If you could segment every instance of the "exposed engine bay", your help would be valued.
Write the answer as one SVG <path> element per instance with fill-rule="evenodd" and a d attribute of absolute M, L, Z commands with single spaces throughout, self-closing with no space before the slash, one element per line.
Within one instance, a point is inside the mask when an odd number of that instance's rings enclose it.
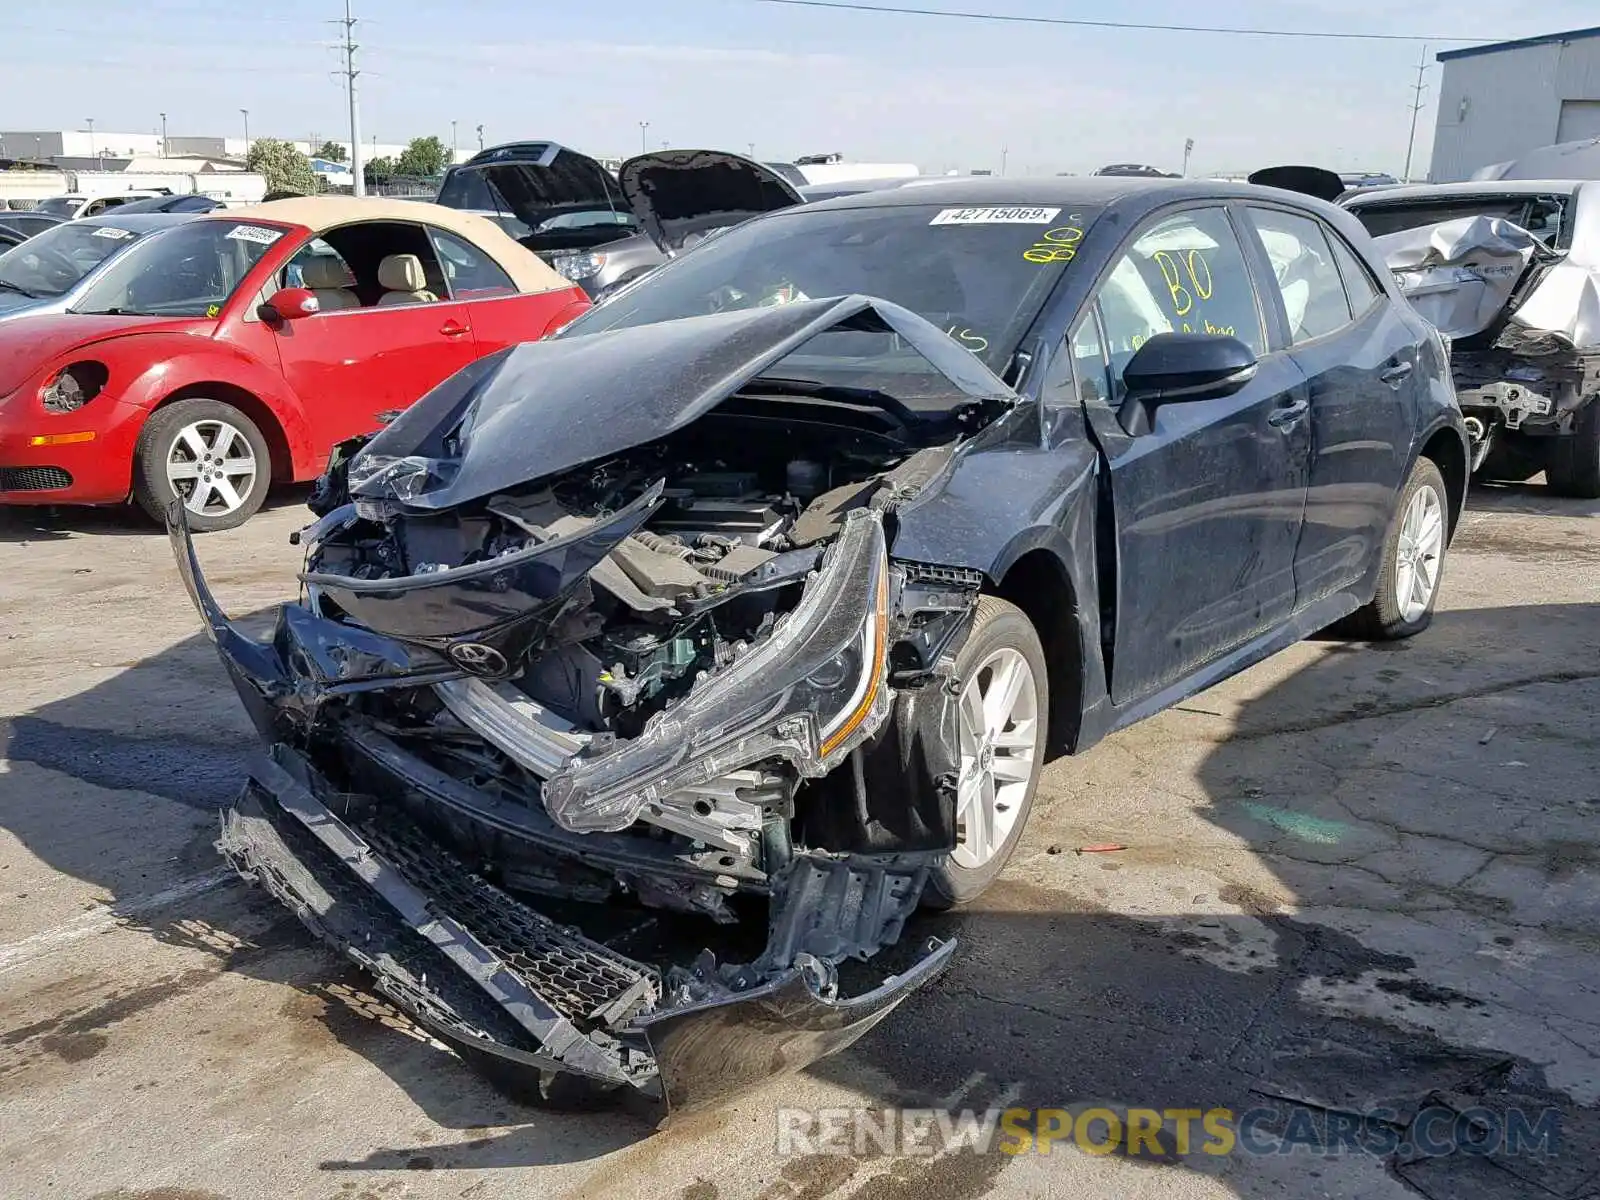
<path fill-rule="evenodd" d="M 181 573 L 270 752 L 224 824 L 223 852 L 375 976 L 380 987 L 470 1059 L 513 1069 L 525 1093 L 547 1096 L 556 1074 L 607 1090 L 627 1085 L 677 1108 L 843 1047 L 946 965 L 954 943 L 935 943 L 901 972 L 851 996 L 841 973 L 896 944 L 932 873 L 957 844 L 958 720 L 953 658 L 985 582 L 977 571 L 892 558 L 897 510 L 939 490 L 955 456 L 978 435 L 1004 438 L 1016 396 L 934 327 L 895 307 L 850 297 L 715 318 L 715 329 L 754 329 L 780 350 L 848 320 L 886 323 L 951 380 L 951 403 L 914 413 L 889 394 L 759 374 L 772 359 L 738 346 L 740 372 L 706 370 L 705 332 L 683 323 L 627 331 L 656 374 L 670 378 L 675 355 L 714 387 L 640 423 L 654 438 L 573 417 L 568 443 L 536 454 L 516 451 L 517 435 L 542 429 L 513 367 L 537 359 L 539 381 L 557 378 L 567 347 L 542 342 L 470 367 L 374 436 L 341 447 L 310 501 L 319 519 L 297 536 L 306 553 L 304 603 L 284 606 L 270 644 L 244 638 L 207 591 L 179 509 L 171 517 Z M 734 1054 L 707 1030 L 747 1024 Z"/>

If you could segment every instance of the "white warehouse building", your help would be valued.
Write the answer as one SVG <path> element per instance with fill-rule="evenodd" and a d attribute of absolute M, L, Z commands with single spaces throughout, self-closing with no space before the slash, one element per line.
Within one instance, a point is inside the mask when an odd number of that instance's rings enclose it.
<path fill-rule="evenodd" d="M 1600 27 L 1584 29 L 1443 52 L 1436 56 L 1443 69 L 1429 179 L 1437 183 L 1467 180 L 1480 168 L 1519 157 L 1530 151 L 1553 143 L 1600 137 Z"/>

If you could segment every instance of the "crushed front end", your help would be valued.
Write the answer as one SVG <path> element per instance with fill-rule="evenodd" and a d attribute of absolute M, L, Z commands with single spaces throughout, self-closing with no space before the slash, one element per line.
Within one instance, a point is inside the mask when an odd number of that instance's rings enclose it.
<path fill-rule="evenodd" d="M 871 422 L 853 432 L 734 405 L 602 459 L 431 507 L 425 493 L 461 483 L 462 446 L 451 457 L 385 454 L 384 434 L 337 457 L 312 498 L 320 519 L 298 536 L 308 555 L 301 602 L 281 607 L 271 639 L 251 640 L 226 618 L 205 583 L 180 509 L 169 522 L 182 576 L 268 749 L 224 823 L 221 851 L 373 976 L 384 994 L 515 1095 L 556 1101 L 623 1093 L 681 1111 L 844 1048 L 949 964 L 953 941 L 879 955 L 899 941 L 931 872 L 956 844 L 957 721 L 952 652 L 971 619 L 983 577 L 972 571 L 894 560 L 889 549 L 896 507 L 936 486 L 960 442 L 1006 409 L 963 410 L 953 426 L 929 426 L 918 445 Z"/>

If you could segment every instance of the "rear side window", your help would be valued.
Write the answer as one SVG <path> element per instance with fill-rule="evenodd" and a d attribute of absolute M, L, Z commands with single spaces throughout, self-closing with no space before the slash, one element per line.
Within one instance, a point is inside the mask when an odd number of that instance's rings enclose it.
<path fill-rule="evenodd" d="M 1352 311 L 1357 316 L 1364 314 L 1383 293 L 1373 278 L 1369 269 L 1337 233 L 1329 237 L 1334 255 L 1344 282 Z"/>
<path fill-rule="evenodd" d="M 1334 332 L 1350 323 L 1352 313 L 1329 241 L 1318 220 L 1278 209 L 1251 208 L 1247 211 L 1271 262 L 1293 344 L 1299 344 Z"/>
<path fill-rule="evenodd" d="M 431 227 L 429 233 L 442 264 L 452 297 L 456 299 L 475 299 L 515 294 L 515 285 L 502 268 L 480 249 L 451 234 Z"/>

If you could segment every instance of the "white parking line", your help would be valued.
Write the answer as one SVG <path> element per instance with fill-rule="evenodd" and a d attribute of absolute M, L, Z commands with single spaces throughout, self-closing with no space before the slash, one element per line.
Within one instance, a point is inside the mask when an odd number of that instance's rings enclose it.
<path fill-rule="evenodd" d="M 98 905 L 62 925 L 0 947 L 0 975 L 52 953 L 73 942 L 118 927 L 122 921 L 161 909 L 202 894 L 238 877 L 233 868 L 224 866 L 181 881 L 164 890 L 144 896 L 137 896 L 108 905 Z"/>

